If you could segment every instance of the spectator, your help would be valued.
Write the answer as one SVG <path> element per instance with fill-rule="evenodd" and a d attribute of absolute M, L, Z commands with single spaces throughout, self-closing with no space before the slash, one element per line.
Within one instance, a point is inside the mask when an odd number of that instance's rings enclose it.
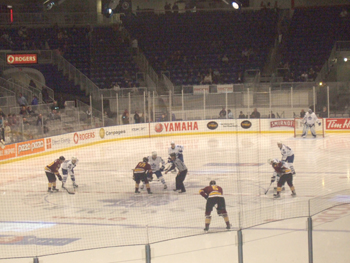
<path fill-rule="evenodd" d="M 239 119 L 243 119 L 247 117 L 242 113 L 244 112 L 240 111 L 239 118 Z"/>
<path fill-rule="evenodd" d="M 42 114 L 39 114 L 37 120 L 36 121 L 36 125 L 41 127 L 43 124 L 43 119 Z"/>
<path fill-rule="evenodd" d="M 39 100 L 38 100 L 37 96 L 34 95 L 32 100 L 31 105 L 38 105 L 39 104 Z"/>
<path fill-rule="evenodd" d="M 222 109 L 219 113 L 219 118 L 223 118 L 222 119 L 226 118 L 226 112 L 225 107 L 222 107 Z"/>
<path fill-rule="evenodd" d="M 25 115 L 28 113 L 26 107 L 24 106 L 22 106 L 20 110 L 19 114 L 24 116 Z"/>
<path fill-rule="evenodd" d="M 22 106 L 27 106 L 28 104 L 26 98 L 21 94 L 23 93 L 19 93 L 18 100 L 17 100 L 19 105 Z"/>
<path fill-rule="evenodd" d="M 6 116 L 0 107 L 0 118 L 6 118 Z"/>
<path fill-rule="evenodd" d="M 121 89 L 118 83 L 116 82 L 112 85 L 112 89 L 116 91 L 118 94 Z"/>
<path fill-rule="evenodd" d="M 260 114 L 257 110 L 257 108 L 254 108 L 254 109 L 251 115 L 250 114 L 250 118 L 260 118 Z"/>
<path fill-rule="evenodd" d="M 122 123 L 125 124 L 129 124 L 129 113 L 127 109 L 125 109 L 124 113 L 122 115 Z"/>
<path fill-rule="evenodd" d="M 59 107 L 57 101 L 54 101 L 50 108 L 52 109 L 50 110 L 56 110 L 58 112 L 60 108 Z"/>
<path fill-rule="evenodd" d="M 328 118 L 328 111 L 326 106 L 324 106 L 322 112 L 321 112 L 319 117 L 324 118 Z"/>
<path fill-rule="evenodd" d="M 221 83 L 221 77 L 220 73 L 218 69 L 214 69 L 212 78 L 213 82 L 213 83 L 217 84 Z"/>
<path fill-rule="evenodd" d="M 222 57 L 221 61 L 224 63 L 228 63 L 229 60 L 226 54 Z"/>
<path fill-rule="evenodd" d="M 308 81 L 308 74 L 305 72 L 301 74 L 301 81 L 306 81 L 304 82 Z"/>
<path fill-rule="evenodd" d="M 348 13 L 346 9 L 344 7 L 339 15 L 341 18 L 346 18 L 348 15 Z"/>
<path fill-rule="evenodd" d="M 135 37 L 131 42 L 132 51 L 134 56 L 137 56 L 138 52 L 138 41 Z"/>
<path fill-rule="evenodd" d="M 44 102 L 46 103 L 50 103 L 51 101 L 49 95 L 48 90 L 46 86 L 43 86 L 42 89 L 42 97 Z"/>
<path fill-rule="evenodd" d="M 53 109 L 49 115 L 49 118 L 52 120 L 61 120 L 61 117 L 58 111 L 54 109 Z"/>
<path fill-rule="evenodd" d="M 137 111 L 135 111 L 134 118 L 134 122 L 136 123 L 140 123 L 141 119 Z"/>
<path fill-rule="evenodd" d="M 22 119 L 23 125 L 28 125 L 26 126 L 30 125 L 30 122 L 25 118 Z"/>
<path fill-rule="evenodd" d="M 275 114 L 271 111 L 268 117 L 269 118 L 276 118 Z"/>
<path fill-rule="evenodd" d="M 168 121 L 167 116 L 167 115 L 164 111 L 160 117 L 159 117 L 157 121 L 159 122 L 163 122 Z"/>
<path fill-rule="evenodd" d="M 165 14 L 167 14 L 171 13 L 171 4 L 166 2 L 164 7 L 165 11 Z"/>
<path fill-rule="evenodd" d="M 173 5 L 172 9 L 174 14 L 178 14 L 179 10 L 179 8 L 176 2 L 173 4 Z"/>
<path fill-rule="evenodd" d="M 36 114 L 35 114 L 34 110 L 30 107 L 32 106 L 27 106 L 26 110 L 29 115 L 38 115 Z"/>
<path fill-rule="evenodd" d="M 229 119 L 233 119 L 234 117 L 232 112 L 229 108 L 228 111 L 228 117 Z"/>
<path fill-rule="evenodd" d="M 212 76 L 209 71 L 204 77 L 201 83 L 202 84 L 212 84 Z"/>
<path fill-rule="evenodd" d="M 300 113 L 300 118 L 304 118 L 304 117 L 306 113 L 303 108 Z"/>

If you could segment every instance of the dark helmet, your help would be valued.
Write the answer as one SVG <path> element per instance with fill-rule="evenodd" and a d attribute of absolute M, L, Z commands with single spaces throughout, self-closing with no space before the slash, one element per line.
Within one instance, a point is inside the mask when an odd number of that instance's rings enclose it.
<path fill-rule="evenodd" d="M 64 161 L 65 161 L 65 157 L 61 156 L 60 155 L 59 160 Z"/>
<path fill-rule="evenodd" d="M 215 180 L 211 180 L 209 185 L 216 185 L 216 181 Z"/>
<path fill-rule="evenodd" d="M 143 160 L 143 162 L 148 162 L 148 158 L 146 157 L 144 157 Z"/>
<path fill-rule="evenodd" d="M 176 157 L 176 153 L 171 153 L 170 156 L 172 157 Z"/>

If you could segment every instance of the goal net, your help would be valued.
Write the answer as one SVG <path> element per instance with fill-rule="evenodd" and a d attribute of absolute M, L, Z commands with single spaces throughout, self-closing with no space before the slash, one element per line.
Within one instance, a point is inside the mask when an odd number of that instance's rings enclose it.
<path fill-rule="evenodd" d="M 299 137 L 302 135 L 304 126 L 304 123 L 302 118 L 295 118 L 294 121 L 294 137 Z M 318 119 L 321 124 L 322 125 L 315 123 L 315 127 L 316 135 L 324 137 L 325 135 L 325 130 L 324 132 L 325 123 L 324 125 L 325 119 L 321 118 L 318 118 Z M 305 136 L 311 136 L 311 133 L 309 128 L 307 135 Z"/>

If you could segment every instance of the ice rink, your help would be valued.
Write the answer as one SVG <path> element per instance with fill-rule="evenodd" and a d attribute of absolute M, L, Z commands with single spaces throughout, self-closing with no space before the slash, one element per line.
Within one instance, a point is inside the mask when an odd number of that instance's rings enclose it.
<path fill-rule="evenodd" d="M 0 164 L 0 262 L 32 262 L 31 258 L 11 260 L 7 258 L 57 254 L 40 262 L 134 262 L 144 262 L 144 244 L 151 243 L 153 257 L 152 262 L 212 262 L 219 255 L 228 262 L 237 262 L 236 230 L 243 227 L 244 243 L 244 262 L 308 262 L 306 220 L 310 206 L 312 211 L 322 208 L 323 203 L 350 203 L 350 194 L 337 192 L 350 188 L 350 135 L 327 134 L 325 138 L 295 138 L 290 134 L 232 134 L 228 135 L 192 135 L 118 141 L 98 144 L 36 157 L 10 163 Z M 350 262 L 348 247 L 350 240 L 350 204 L 346 204 L 314 216 L 314 258 L 317 263 L 336 262 Z M 170 172 L 164 176 L 169 189 L 164 190 L 160 181 L 151 182 L 152 196 L 143 190 L 141 194 L 135 196 L 132 170 L 141 159 L 155 151 L 166 160 L 171 141 L 184 146 L 184 159 L 189 171 L 185 181 L 186 193 L 180 194 L 173 192 L 176 174 Z M 294 166 L 296 171 L 294 181 L 297 197 L 291 197 L 289 187 L 284 191 L 280 199 L 273 199 L 273 188 L 265 195 L 273 170 L 267 163 L 267 158 L 281 158 L 277 144 L 278 140 L 292 148 L 295 154 Z M 62 155 L 68 158 L 75 156 L 80 160 L 75 170 L 78 188 L 73 196 L 61 189 L 59 193 L 48 194 L 44 167 Z M 199 189 L 206 187 L 211 179 L 223 188 L 229 217 L 233 227 L 232 231 L 226 231 L 224 221 L 213 210 L 209 234 L 203 234 L 205 199 L 199 195 Z M 323 202 L 315 198 L 329 194 Z M 68 179 L 69 188 L 73 190 L 70 179 Z M 75 253 L 62 253 L 83 250 Z M 294 218 L 280 221 L 285 218 Z"/>

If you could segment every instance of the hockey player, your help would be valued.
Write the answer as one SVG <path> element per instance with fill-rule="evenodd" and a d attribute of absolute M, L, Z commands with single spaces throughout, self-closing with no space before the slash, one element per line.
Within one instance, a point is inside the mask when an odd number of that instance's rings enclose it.
<path fill-rule="evenodd" d="M 59 175 L 59 170 L 61 165 L 65 160 L 66 159 L 62 156 L 60 156 L 58 160 L 57 158 L 56 160 L 45 167 L 45 172 L 49 182 L 48 185 L 48 192 L 50 193 L 57 192 L 60 190 L 56 189 L 56 175 L 61 182 L 62 180 L 62 178 L 60 174 Z"/>
<path fill-rule="evenodd" d="M 181 160 L 183 162 L 184 162 L 183 155 L 183 151 L 184 147 L 180 145 L 175 145 L 175 143 L 173 140 L 171 143 L 171 147 L 169 147 L 168 152 L 169 156 L 173 153 L 175 153 L 177 158 Z M 169 157 L 168 162 L 169 163 L 171 163 L 171 157 Z M 175 170 L 174 168 L 173 173 L 176 173 L 176 169 Z"/>
<path fill-rule="evenodd" d="M 133 171 L 133 178 L 135 182 L 135 193 L 140 193 L 139 188 L 140 181 L 143 181 L 144 184 L 146 184 L 146 186 L 148 194 L 152 194 L 152 191 L 151 193 L 149 182 L 147 178 L 147 175 L 152 175 L 152 171 L 151 167 L 148 163 L 148 158 L 144 157 L 142 162 L 139 162 Z"/>
<path fill-rule="evenodd" d="M 71 160 L 65 160 L 62 164 L 62 173 L 63 177 L 62 184 L 62 188 L 65 188 L 65 184 L 67 180 L 68 175 L 70 176 L 73 183 L 73 187 L 76 188 L 78 188 L 78 186 L 75 181 L 74 169 L 76 166 L 78 162 L 78 160 L 76 157 L 72 157 Z"/>
<path fill-rule="evenodd" d="M 179 193 L 183 193 L 187 191 L 186 190 L 183 183 L 186 177 L 187 173 L 187 168 L 183 161 L 176 157 L 176 153 L 172 153 L 170 154 L 172 166 L 168 169 L 170 170 L 165 171 L 165 174 L 172 170 L 176 167 L 178 170 L 178 172 L 176 178 L 176 188 L 172 190 L 179 192 Z"/>
<path fill-rule="evenodd" d="M 206 204 L 205 215 L 205 226 L 204 231 L 208 231 L 211 220 L 211 213 L 215 204 L 217 211 L 218 215 L 223 217 L 226 224 L 226 229 L 230 229 L 231 227 L 227 213 L 226 209 L 225 200 L 223 196 L 223 189 L 219 186 L 217 186 L 215 181 L 214 180 L 210 181 L 209 186 L 206 187 L 200 190 L 199 193 L 201 195 L 207 200 Z"/>
<path fill-rule="evenodd" d="M 287 162 L 289 165 L 293 174 L 294 176 L 295 174 L 295 172 L 293 164 L 294 160 L 294 153 L 291 148 L 281 143 L 283 142 L 279 141 L 277 144 L 281 152 L 282 156 L 282 161 Z"/>
<path fill-rule="evenodd" d="M 315 122 L 316 124 L 317 122 L 320 127 L 321 123 L 318 119 L 315 113 L 310 109 L 309 109 L 307 113 L 305 115 L 303 119 L 304 125 L 303 130 L 302 137 L 305 138 L 308 132 L 308 130 L 309 128 L 314 138 L 316 138 L 315 126 Z"/>
<path fill-rule="evenodd" d="M 147 157 L 149 161 L 149 163 L 152 169 L 152 173 L 156 175 L 157 177 L 161 182 L 164 186 L 164 190 L 167 189 L 167 186 L 164 178 L 162 174 L 162 171 L 164 171 L 164 168 L 165 162 L 161 157 L 157 156 L 157 152 L 153 151 L 155 152 L 152 152 L 152 156 Z M 140 188 L 141 189 L 145 188 L 144 187 L 143 183 Z"/>
<path fill-rule="evenodd" d="M 183 153 L 184 147 L 180 145 L 175 145 L 175 142 L 172 141 L 171 144 L 171 146 L 168 151 L 169 156 L 173 153 L 177 154 L 176 155 L 176 158 L 180 159 L 183 163 L 184 162 L 183 155 Z"/>
<path fill-rule="evenodd" d="M 292 192 L 291 196 L 295 197 L 296 195 L 295 188 L 293 184 L 293 175 L 289 165 L 286 162 L 277 160 L 278 159 L 268 159 L 268 163 L 274 168 L 274 172 L 272 177 L 271 178 L 271 183 L 273 183 L 276 179 L 280 178 L 277 181 L 277 193 L 273 195 L 275 198 L 279 198 L 282 187 L 285 183 L 286 181 Z"/>

